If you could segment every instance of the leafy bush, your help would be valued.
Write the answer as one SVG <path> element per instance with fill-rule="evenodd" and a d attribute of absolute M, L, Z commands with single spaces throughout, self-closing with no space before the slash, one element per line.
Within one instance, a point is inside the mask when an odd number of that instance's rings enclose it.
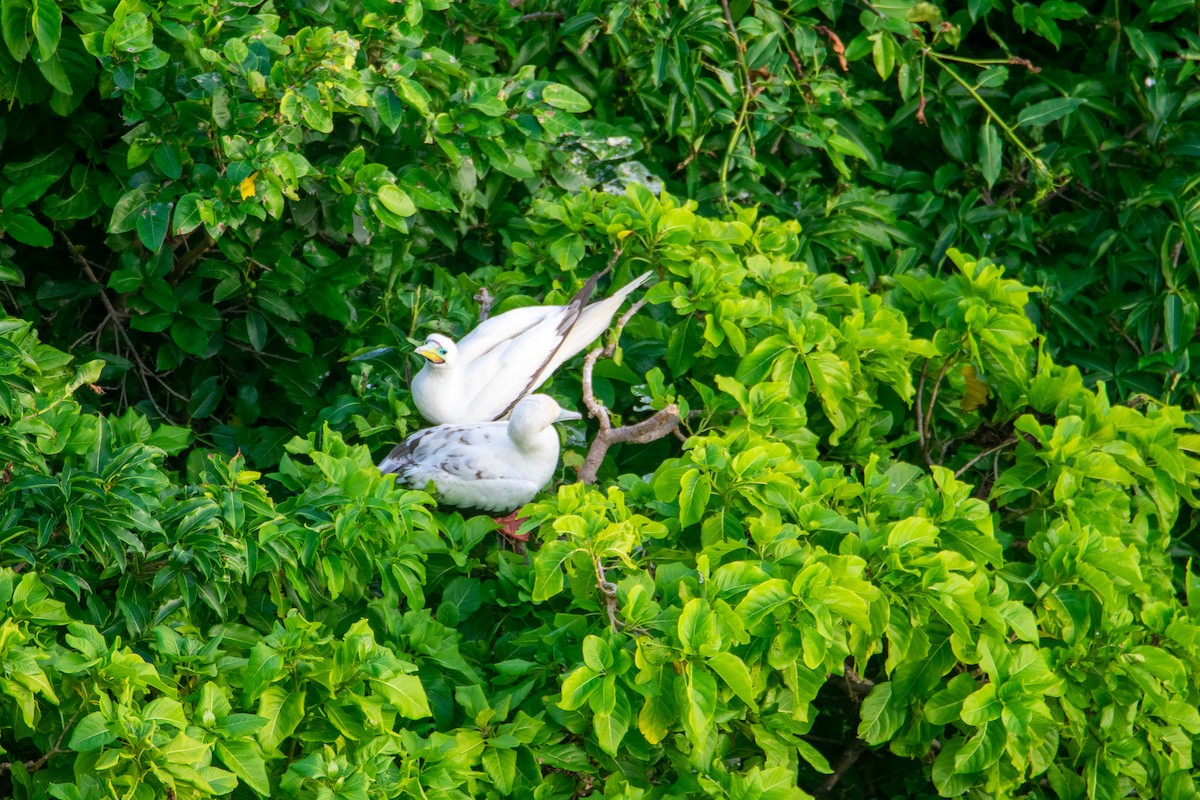
<path fill-rule="evenodd" d="M 720 797 L 1197 798 L 1193 740 L 1200 734 L 1199 583 L 1192 572 L 1200 434 L 1177 400 L 1194 400 L 1195 267 L 1195 8 L 1172 0 L 1100 6 L 971 2 L 959 10 L 922 3 L 559 3 L 171 4 L 0 0 L 0 149 L 0 607 L 0 795 L 60 798 Z M 494 313 L 535 302 L 560 302 L 611 261 L 616 284 L 650 268 L 657 278 L 589 386 L 620 423 L 677 406 L 682 439 L 612 447 L 593 486 L 574 481 L 589 428 L 570 430 L 558 482 L 527 508 L 530 552 L 498 548 L 489 519 L 450 514 L 379 474 L 374 458 L 421 423 L 408 401 L 409 344 L 433 329 L 460 335 L 494 295 Z M 577 407 L 584 387 L 578 361 L 563 368 L 546 389 Z"/>

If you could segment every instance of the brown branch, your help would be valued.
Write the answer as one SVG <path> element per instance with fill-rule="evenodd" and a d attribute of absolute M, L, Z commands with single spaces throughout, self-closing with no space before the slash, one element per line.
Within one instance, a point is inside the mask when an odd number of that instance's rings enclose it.
<path fill-rule="evenodd" d="M 593 561 L 597 578 L 597 586 L 604 598 L 606 612 L 613 632 L 619 631 L 619 622 L 616 615 L 618 605 L 616 584 L 608 581 L 601 558 L 596 557 Z"/>
<path fill-rule="evenodd" d="M 563 13 L 558 11 L 540 11 L 526 14 L 520 17 L 520 22 L 528 22 L 537 20 L 548 19 L 560 20 L 564 19 Z"/>
<path fill-rule="evenodd" d="M 678 406 L 670 404 L 650 418 L 634 424 L 613 428 L 608 410 L 595 398 L 593 387 L 593 373 L 596 362 L 602 357 L 611 358 L 614 353 L 622 331 L 629 319 L 647 303 L 644 298 L 636 303 L 619 319 L 609 342 L 605 347 L 595 349 L 587 354 L 582 373 L 582 386 L 583 400 L 590 416 L 598 420 L 599 429 L 577 474 L 580 481 L 586 484 L 594 483 L 600 466 L 609 448 L 615 443 L 629 443 L 644 444 L 658 440 L 677 431 L 680 422 Z"/>
<path fill-rule="evenodd" d="M 856 738 L 847 748 L 844 752 L 833 772 L 816 793 L 816 797 L 825 797 L 829 795 L 848 771 L 853 767 L 865 749 L 865 745 Z"/>
<path fill-rule="evenodd" d="M 830 40 L 832 49 L 838 59 L 840 67 L 844 72 L 848 71 L 848 62 L 845 56 L 845 46 L 837 35 L 830 29 L 823 25 L 818 25 L 814 27 L 815 31 L 824 35 Z"/>
<path fill-rule="evenodd" d="M 1034 65 L 1032 62 L 1027 59 L 1014 56 L 1010 56 L 1008 62 L 1011 65 L 1026 67 L 1029 71 L 1036 74 L 1041 72 L 1042 68 Z"/>
<path fill-rule="evenodd" d="M 167 281 L 174 286 L 186 273 L 189 267 L 212 248 L 216 241 L 206 232 L 200 242 L 185 252 L 176 262 L 168 276 Z"/>
<path fill-rule="evenodd" d="M 81 248 L 76 248 L 64 232 L 60 232 L 60 236 L 66 244 L 72 257 L 82 268 L 87 279 L 99 288 L 99 296 L 108 313 L 108 317 L 114 321 L 113 327 L 119 340 L 123 340 L 137 368 L 138 376 L 146 393 L 147 399 L 163 420 L 173 424 L 171 417 L 159 406 L 150 387 L 147 375 L 153 377 L 168 394 L 187 404 L 188 399 L 168 384 L 143 361 L 128 333 L 120 322 L 126 315 L 118 311 L 106 293 L 105 288 L 92 268 L 91 262 L 83 256 Z"/>
<path fill-rule="evenodd" d="M 927 466 L 933 466 L 929 450 L 929 446 L 924 425 L 924 414 L 922 404 L 929 362 L 926 358 L 922 368 L 915 400 L 917 429 L 921 451 Z"/>
<path fill-rule="evenodd" d="M 933 430 L 932 423 L 933 413 L 937 398 L 940 386 L 950 366 L 950 362 L 946 360 L 939 372 L 932 388 L 930 398 L 926 407 L 926 415 L 924 427 L 927 435 L 931 438 Z"/>
<path fill-rule="evenodd" d="M 24 762 L 25 769 L 31 773 L 42 769 L 51 758 L 64 752 L 71 752 L 61 747 L 63 740 L 78 718 L 80 711 L 76 712 L 61 732 L 51 750 L 36 759 L 32 759 Z M 11 771 L 14 762 L 2 762 L 0 766 L 0 776 Z"/>
<path fill-rule="evenodd" d="M 960 478 L 976 463 L 990 455 L 1016 443 L 1018 439 L 1011 437 L 997 445 L 981 452 L 971 459 L 964 465 L 960 469 L 955 472 L 955 477 Z"/>

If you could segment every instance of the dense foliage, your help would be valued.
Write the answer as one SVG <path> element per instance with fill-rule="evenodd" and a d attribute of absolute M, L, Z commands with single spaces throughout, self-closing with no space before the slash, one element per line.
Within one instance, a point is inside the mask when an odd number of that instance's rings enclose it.
<path fill-rule="evenodd" d="M 1191 0 L 1115 3 L 911 2 L 389 2 L 0 0 L 0 528 L 0 795 L 68 800 L 282 796 L 305 798 L 619 797 L 1200 798 L 1193 742 L 1200 733 L 1200 582 L 1191 571 L 1200 456 L 1192 341 L 1200 313 L 1198 12 Z M 532 302 L 560 302 L 611 261 L 614 286 L 650 268 L 656 277 L 611 358 L 598 361 L 592 388 L 621 422 L 678 405 L 682 438 L 612 448 L 593 486 L 573 480 L 594 422 L 568 431 L 559 483 L 528 507 L 529 553 L 499 547 L 491 520 L 441 512 L 429 494 L 400 489 L 372 465 L 400 437 L 423 424 L 409 402 L 410 345 L 434 329 L 460 335 L 493 295 L 493 313 Z M 578 359 L 547 384 L 564 405 L 582 409 Z"/>

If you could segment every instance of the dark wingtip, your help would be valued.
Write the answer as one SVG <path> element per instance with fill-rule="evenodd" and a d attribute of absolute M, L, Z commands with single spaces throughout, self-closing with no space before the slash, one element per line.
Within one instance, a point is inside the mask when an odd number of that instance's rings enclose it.
<path fill-rule="evenodd" d="M 412 467 L 414 463 L 412 459 L 413 447 L 415 443 L 411 437 L 394 447 L 385 458 L 381 460 L 378 467 L 383 474 L 393 473 L 398 474 Z"/>

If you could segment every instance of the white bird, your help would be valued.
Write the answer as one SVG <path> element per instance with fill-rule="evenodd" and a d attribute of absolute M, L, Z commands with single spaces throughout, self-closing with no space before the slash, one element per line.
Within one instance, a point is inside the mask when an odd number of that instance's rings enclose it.
<path fill-rule="evenodd" d="M 541 386 L 561 364 L 602 335 L 625 298 L 653 275 L 649 271 L 630 282 L 606 299 L 587 305 L 600 274 L 592 276 L 566 306 L 530 306 L 511 310 L 484 321 L 457 343 L 442 334 L 431 334 L 416 351 L 428 360 L 411 382 L 413 402 L 424 417 L 434 424 L 481 422 L 503 419 L 514 408 L 518 401 Z"/>
<path fill-rule="evenodd" d="M 441 503 L 491 512 L 514 512 L 527 503 L 553 478 L 559 458 L 560 444 L 554 422 L 582 419 L 579 413 L 562 409 L 553 398 L 543 394 L 532 394 L 518 402 L 508 421 L 441 425 L 418 431 L 393 449 L 378 465 L 382 473 L 395 473 L 397 482 L 410 488 L 423 489 L 432 481 Z"/>

